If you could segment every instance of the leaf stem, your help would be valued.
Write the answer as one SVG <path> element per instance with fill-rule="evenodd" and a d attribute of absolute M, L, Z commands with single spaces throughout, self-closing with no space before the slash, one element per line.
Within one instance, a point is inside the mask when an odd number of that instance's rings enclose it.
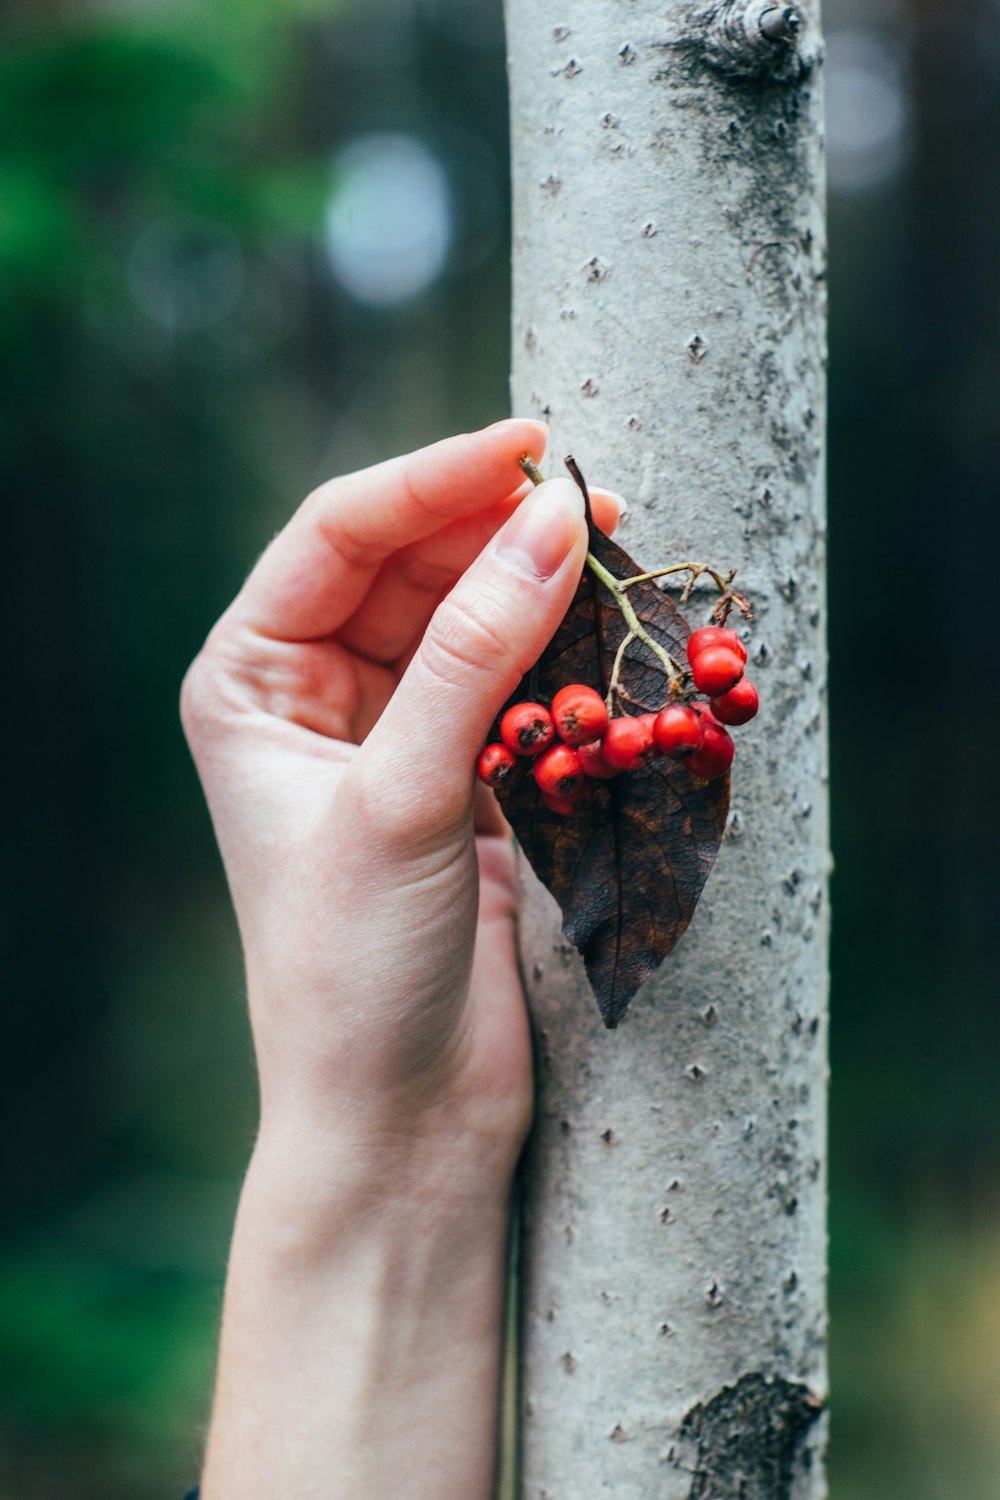
<path fill-rule="evenodd" d="M 638 575 L 625 581 L 617 579 L 588 549 L 585 561 L 588 568 L 613 596 L 625 618 L 629 632 L 618 649 L 608 693 L 608 704 L 611 711 L 612 693 L 617 690 L 617 679 L 625 648 L 633 639 L 640 639 L 662 663 L 668 676 L 668 689 L 672 695 L 683 675 L 683 670 L 675 660 L 645 629 L 627 597 L 626 590 L 631 584 L 693 567 L 706 571 L 703 564 L 684 564 L 650 574 Z M 536 486 L 543 482 L 543 476 L 531 456 L 525 453 L 520 460 L 520 466 Z M 570 469 L 582 489 L 582 478 L 574 463 Z M 719 575 L 712 573 L 713 578 L 719 580 Z M 720 579 L 719 588 L 726 588 Z"/>

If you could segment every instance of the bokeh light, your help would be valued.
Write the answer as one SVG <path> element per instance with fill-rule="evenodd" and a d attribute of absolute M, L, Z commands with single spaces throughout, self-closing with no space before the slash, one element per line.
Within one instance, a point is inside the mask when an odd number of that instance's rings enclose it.
<path fill-rule="evenodd" d="M 876 187 L 897 175 L 904 161 L 908 118 L 904 71 L 898 49 L 873 32 L 860 29 L 832 30 L 826 42 L 826 123 L 829 183 L 835 191 L 852 192 Z"/>
<path fill-rule="evenodd" d="M 338 153 L 334 166 L 335 185 L 326 218 L 325 241 L 330 268 L 343 289 L 358 302 L 391 307 L 417 296 L 433 284 L 445 268 L 452 237 L 452 212 L 446 171 L 434 154 L 414 136 L 379 132 L 359 138 Z"/>

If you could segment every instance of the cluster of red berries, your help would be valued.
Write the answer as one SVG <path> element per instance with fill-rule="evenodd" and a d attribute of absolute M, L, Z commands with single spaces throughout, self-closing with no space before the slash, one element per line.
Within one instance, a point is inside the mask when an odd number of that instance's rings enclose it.
<path fill-rule="evenodd" d="M 533 759 L 532 773 L 548 808 L 567 816 L 580 810 L 593 795 L 593 782 L 637 770 L 657 755 L 683 760 L 692 773 L 708 781 L 727 772 L 732 762 L 735 747 L 726 727 L 748 722 L 758 711 L 758 694 L 744 674 L 747 651 L 734 630 L 710 626 L 692 632 L 687 647 L 691 680 L 709 701 L 670 702 L 660 712 L 610 718 L 605 701 L 592 687 L 573 683 L 557 691 L 550 710 L 538 703 L 521 702 L 508 709 L 500 720 L 500 741 L 486 746 L 480 755 L 477 768 L 480 779 L 494 788 L 508 783 L 524 760 Z"/>

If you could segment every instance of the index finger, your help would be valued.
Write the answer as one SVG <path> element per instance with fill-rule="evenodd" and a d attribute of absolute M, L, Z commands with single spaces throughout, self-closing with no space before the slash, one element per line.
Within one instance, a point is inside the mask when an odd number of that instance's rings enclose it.
<path fill-rule="evenodd" d="M 454 520 L 500 504 L 522 485 L 524 477 L 517 460 L 526 452 L 539 460 L 545 449 L 548 428 L 538 421 L 510 418 L 475 432 L 451 437 L 414 452 L 329 481 L 311 494 L 261 557 L 231 609 L 234 616 L 263 634 L 281 640 L 300 641 L 328 636 L 355 612 L 387 556 L 437 531 Z"/>

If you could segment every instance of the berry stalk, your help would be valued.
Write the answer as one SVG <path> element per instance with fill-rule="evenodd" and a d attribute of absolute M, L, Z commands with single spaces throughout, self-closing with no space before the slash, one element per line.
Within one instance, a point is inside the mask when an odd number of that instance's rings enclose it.
<path fill-rule="evenodd" d="M 708 576 L 721 594 L 712 615 L 720 625 L 724 626 L 734 606 L 749 622 L 753 617 L 750 602 L 746 596 L 732 588 L 735 569 L 723 574 L 709 564 L 697 561 L 687 562 L 641 573 L 625 579 L 614 578 L 588 550 L 586 564 L 619 601 L 631 629 L 652 648 L 662 661 L 665 655 L 641 628 L 634 627 L 625 606 L 625 591 L 634 585 L 682 573 L 690 574 L 680 594 L 680 604 L 687 603 L 700 576 Z M 564 462 L 582 491 L 587 505 L 588 521 L 590 516 L 589 497 L 584 479 L 573 457 L 568 455 Z M 520 467 L 535 485 L 542 483 L 544 477 L 531 457 L 525 453 L 520 460 Z M 674 673 L 682 670 L 673 662 Z"/>
<path fill-rule="evenodd" d="M 588 550 L 585 564 L 616 600 L 629 628 L 629 632 L 619 649 L 608 697 L 609 712 L 612 706 L 613 694 L 625 648 L 633 638 L 642 640 L 660 661 L 667 672 L 669 689 L 672 693 L 683 676 L 683 670 L 670 654 L 647 633 L 625 593 L 629 583 L 638 581 L 638 577 L 624 582 L 618 579 Z M 543 482 L 543 475 L 529 455 L 523 455 L 519 465 L 536 486 Z M 589 497 L 579 469 L 570 457 L 565 462 L 588 502 L 588 519 L 589 515 Z"/>

